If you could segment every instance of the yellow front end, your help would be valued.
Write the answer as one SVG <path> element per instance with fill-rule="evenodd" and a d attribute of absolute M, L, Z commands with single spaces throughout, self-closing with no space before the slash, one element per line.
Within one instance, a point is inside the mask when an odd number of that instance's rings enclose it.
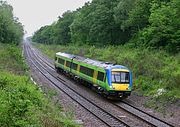
<path fill-rule="evenodd" d="M 112 83 L 112 86 L 114 90 L 121 91 L 127 91 L 129 87 L 129 84 L 118 84 Z"/>
<path fill-rule="evenodd" d="M 129 71 L 125 69 L 112 69 L 112 79 L 113 77 L 112 82 L 112 86 L 113 90 L 118 91 L 128 91 L 129 89 L 129 84 L 130 86 L 129 81 Z M 125 75 L 120 74 L 122 73 Z M 124 82 L 121 81 L 124 80 Z M 122 77 L 123 76 L 125 77 Z"/>

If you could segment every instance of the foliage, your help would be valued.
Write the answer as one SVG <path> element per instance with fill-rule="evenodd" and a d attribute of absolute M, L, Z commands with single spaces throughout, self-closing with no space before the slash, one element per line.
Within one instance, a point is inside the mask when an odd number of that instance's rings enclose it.
<path fill-rule="evenodd" d="M 16 76 L 8 73 L 0 73 L 0 92 L 1 94 L 0 99 L 1 101 L 0 106 L 1 104 L 0 113 L 1 116 L 0 121 L 0 126 L 31 126 L 29 125 L 39 126 L 40 124 L 40 120 L 39 122 L 37 114 L 33 112 L 39 112 L 39 107 L 42 107 L 43 99 L 43 94 L 36 90 L 38 89 L 33 86 L 35 85 L 30 84 L 27 78 L 25 77 Z"/>
<path fill-rule="evenodd" d="M 73 12 L 69 12 L 64 13 L 57 23 L 54 23 L 50 26 L 43 27 L 34 34 L 33 41 L 43 43 L 54 44 L 52 43 L 65 44 L 72 42 L 81 45 L 86 44 L 103 46 L 104 45 L 115 45 L 131 43 L 130 45 L 134 47 L 138 47 L 162 49 L 172 53 L 176 53 L 179 52 L 180 46 L 180 38 L 179 23 L 180 19 L 179 12 L 180 3 L 179 0 L 121 0 L 92 0 L 92 3 L 88 2 L 82 7 Z"/>
<path fill-rule="evenodd" d="M 151 3 L 152 0 L 135 0 L 133 9 L 131 4 L 131 10 L 130 8 L 128 12 L 127 10 L 128 15 L 124 24 L 124 28 L 127 29 L 127 28 L 131 28 L 132 32 L 136 33 L 137 32 L 146 27 L 147 27 L 148 23 L 149 24 L 148 20 L 150 15 L 150 11 Z"/>
<path fill-rule="evenodd" d="M 22 51 L 20 47 L 16 47 L 15 45 L 9 44 L 4 44 L 0 43 L 0 71 L 4 70 L 7 71 L 11 72 L 15 74 L 22 75 L 24 75 L 27 69 L 28 69 L 26 64 L 24 62 L 24 58 L 22 56 Z"/>
<path fill-rule="evenodd" d="M 41 45 L 36 43 L 34 45 L 41 49 L 41 50 L 52 58 L 54 58 L 54 54 L 59 51 L 68 53 L 75 54 L 99 60 L 112 62 L 118 64 L 127 66 L 133 73 L 133 83 L 135 91 L 139 91 L 145 95 L 149 95 L 153 96 L 157 94 L 158 89 L 165 89 L 166 93 L 162 94 L 162 97 L 167 97 L 167 99 L 172 98 L 175 100 L 180 97 L 180 95 L 178 91 L 180 90 L 180 81 L 179 76 L 180 78 L 180 53 L 175 56 L 170 55 L 163 51 L 151 50 L 139 48 L 135 49 L 128 46 L 127 45 L 123 46 L 110 46 L 98 47 L 85 45 L 81 46 L 71 44 L 66 46 L 60 45 L 59 46 L 55 45 Z"/>
<path fill-rule="evenodd" d="M 0 100 L 0 116 L 1 114 L 0 121 L 0 125 L 1 127 L 22 126 L 34 126 L 38 127 L 49 126 L 55 126 L 59 127 L 66 126 L 78 126 L 73 122 L 71 121 L 72 117 L 68 117 L 62 114 L 60 114 L 61 110 L 55 105 L 51 102 L 49 101 L 50 97 L 49 99 L 45 98 L 43 93 L 39 91 L 39 88 L 30 82 L 28 77 L 24 76 L 19 76 L 6 72 L 0 72 L 0 95 L 1 93 Z"/>
<path fill-rule="evenodd" d="M 72 24 L 74 17 L 74 12 L 66 11 L 68 12 L 66 12 L 61 16 L 63 17 L 59 17 L 59 20 L 51 25 L 50 26 L 46 26 L 42 27 L 37 31 L 35 33 L 32 39 L 32 40 L 40 43 L 51 44 L 49 43 L 61 44 L 65 44 L 70 42 L 71 40 L 70 31 L 70 27 L 68 27 Z"/>
<path fill-rule="evenodd" d="M 119 32 L 122 32 L 115 22 L 113 17 L 114 13 L 113 9 L 116 5 L 119 2 L 116 0 L 112 1 L 108 0 L 95 0 L 91 2 L 93 3 L 88 3 L 77 12 L 78 13 L 74 20 L 73 25 L 72 23 L 71 28 L 72 42 L 77 43 L 81 42 L 79 43 L 97 44 L 102 45 L 107 44 L 111 44 L 115 43 L 119 41 L 119 37 L 123 37 L 118 35 L 120 35 Z"/>
<path fill-rule="evenodd" d="M 39 43 L 43 43 L 47 44 L 50 43 L 52 34 L 52 27 L 50 26 L 43 26 L 45 27 L 41 27 L 35 34 L 33 38 L 33 40 L 39 42 Z"/>
<path fill-rule="evenodd" d="M 57 126 L 55 127 L 70 126 L 78 126 L 71 120 L 74 116 L 68 116 L 69 112 L 66 113 L 68 114 L 61 114 L 62 110 L 59 106 L 50 101 L 56 95 L 49 91 L 48 90 L 47 95 L 45 98 L 44 94 L 40 88 L 33 84 L 27 74 L 27 66 L 24 62 L 24 59 L 22 55 L 22 51 L 21 48 L 16 46 L 12 44 L 4 44 L 0 43 L 0 99 L 0 126 L 3 127 L 15 127 L 13 126 L 21 127 L 34 126 L 39 127 L 48 126 L 52 127 Z M 28 76 L 23 76 L 26 75 Z"/>
<path fill-rule="evenodd" d="M 73 21 L 75 16 L 74 13 L 76 12 L 72 12 L 68 11 L 66 12 L 61 16 L 63 17 L 59 17 L 59 19 L 56 25 L 55 26 L 55 37 L 57 37 L 56 41 L 54 42 L 57 44 L 66 44 L 71 42 L 71 39 L 70 26 L 71 25 Z"/>
<path fill-rule="evenodd" d="M 21 42 L 22 41 L 23 33 L 23 28 L 22 24 L 18 21 L 18 18 L 14 17 L 13 14 L 13 10 L 12 6 L 8 5 L 7 2 L 3 1 L 0 1 L 0 42 L 3 43 L 12 43 L 17 44 Z"/>
<path fill-rule="evenodd" d="M 180 30 L 179 32 L 180 26 L 179 28 L 180 25 L 179 20 L 180 22 L 179 11 L 179 7 L 180 3 L 179 0 L 174 0 L 171 2 L 156 2 L 159 0 L 155 0 L 152 4 L 150 11 L 151 11 L 151 16 L 150 14 L 149 20 L 150 26 L 146 28 L 145 28 L 140 32 L 139 33 L 138 43 L 145 46 L 146 47 L 161 48 L 165 49 L 170 52 L 174 53 L 179 52 L 180 48 Z"/>

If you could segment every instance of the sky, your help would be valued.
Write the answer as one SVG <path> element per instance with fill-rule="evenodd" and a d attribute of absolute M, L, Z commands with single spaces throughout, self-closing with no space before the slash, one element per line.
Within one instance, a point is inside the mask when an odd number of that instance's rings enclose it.
<path fill-rule="evenodd" d="M 13 6 L 14 15 L 19 18 L 19 20 L 24 26 L 24 28 L 27 32 L 26 36 L 30 36 L 41 27 L 43 26 L 52 24 L 53 22 L 58 20 L 58 16 L 61 16 L 65 11 L 70 10 L 75 10 L 78 8 L 83 6 L 87 1 L 92 1 L 90 0 L 6 0 L 9 4 Z"/>

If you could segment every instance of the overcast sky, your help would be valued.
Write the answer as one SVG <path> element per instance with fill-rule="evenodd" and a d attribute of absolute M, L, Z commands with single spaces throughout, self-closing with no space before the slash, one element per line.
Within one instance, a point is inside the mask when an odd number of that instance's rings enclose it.
<path fill-rule="evenodd" d="M 58 19 L 57 17 L 62 15 L 63 13 L 64 12 L 68 10 L 75 10 L 78 8 L 83 6 L 87 1 L 92 1 L 90 0 L 6 0 L 9 4 L 13 6 L 15 16 L 19 18 L 20 22 L 25 26 L 25 30 L 28 32 L 28 36 L 32 34 L 38 29 L 42 26 L 47 25 L 52 23 Z"/>

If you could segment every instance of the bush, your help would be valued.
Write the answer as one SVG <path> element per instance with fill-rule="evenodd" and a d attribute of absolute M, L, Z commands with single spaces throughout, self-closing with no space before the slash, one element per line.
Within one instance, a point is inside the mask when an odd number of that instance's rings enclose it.
<path fill-rule="evenodd" d="M 0 48 L 0 70 L 6 70 L 16 74 L 19 74 L 24 75 L 25 73 L 28 68 L 27 66 L 24 62 L 24 58 L 22 56 L 22 52 L 21 48 L 11 44 L 12 45 L 5 44 L 1 44 L 0 42 L 1 47 Z"/>
<path fill-rule="evenodd" d="M 51 102 L 47 99 L 45 98 L 43 93 L 38 90 L 40 89 L 29 81 L 29 80 L 30 79 L 25 76 L 16 76 L 16 75 L 5 72 L 0 72 L 0 95 L 1 93 L 0 100 L 0 126 L 2 127 L 21 126 L 35 126 L 39 127 L 44 126 L 78 126 L 73 122 L 71 121 L 72 117 L 62 116 L 64 115 L 60 114 L 61 110 Z"/>
<path fill-rule="evenodd" d="M 1 94 L 0 99 L 1 101 L 0 106 L 1 104 L 0 113 L 1 117 L 0 118 L 0 126 L 27 126 L 29 125 L 40 126 L 40 120 L 39 120 L 37 115 L 39 115 L 34 112 L 40 112 L 39 107 L 43 107 L 42 106 L 43 101 L 44 103 L 43 94 L 39 92 L 37 88 L 29 82 L 27 77 L 16 76 L 8 73 L 3 72 L 1 73 L 0 74 L 0 92 Z"/>
<path fill-rule="evenodd" d="M 30 126 L 41 127 L 46 126 L 50 127 L 77 126 L 72 120 L 73 116 L 69 117 L 68 115 L 61 114 L 62 110 L 61 108 L 50 101 L 54 95 L 47 95 L 48 99 L 45 96 L 38 87 L 31 82 L 29 77 L 27 76 L 22 76 L 26 74 L 27 66 L 24 62 L 24 60 L 22 54 L 22 50 L 14 45 L 0 44 L 0 117 L 0 126 L 3 127 L 26 127 Z"/>

